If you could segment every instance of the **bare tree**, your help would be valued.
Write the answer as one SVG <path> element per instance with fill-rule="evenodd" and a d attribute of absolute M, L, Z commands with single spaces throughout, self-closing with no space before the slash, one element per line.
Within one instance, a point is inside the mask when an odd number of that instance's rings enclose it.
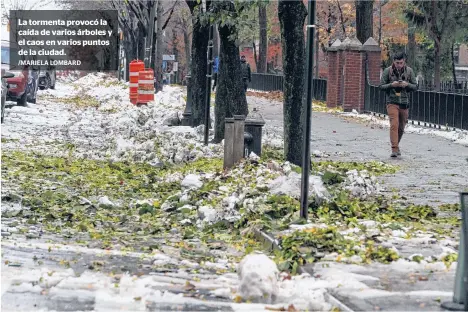
<path fill-rule="evenodd" d="M 46 1 L 40 0 L 3 0 L 1 6 L 3 23 L 8 22 L 10 10 L 41 10 L 55 2 L 52 0 L 44 0 Z"/>
<path fill-rule="evenodd" d="M 260 40 L 259 45 L 259 55 L 257 68 L 257 72 L 261 73 L 265 73 L 267 69 L 267 61 L 268 47 L 267 24 L 267 8 L 265 3 L 259 3 L 258 11 L 259 21 L 259 36 Z"/>

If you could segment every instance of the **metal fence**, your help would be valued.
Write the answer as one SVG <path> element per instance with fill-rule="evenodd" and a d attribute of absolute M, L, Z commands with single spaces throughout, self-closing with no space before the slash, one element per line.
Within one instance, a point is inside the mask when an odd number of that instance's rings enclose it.
<path fill-rule="evenodd" d="M 283 91 L 283 75 L 268 74 L 256 73 L 251 73 L 251 81 L 248 88 L 257 91 Z"/>
<path fill-rule="evenodd" d="M 442 81 L 444 82 L 440 82 L 440 92 L 451 93 L 457 93 L 468 94 L 468 81 L 455 83 L 452 81 Z M 423 81 L 419 81 L 418 84 L 418 90 L 423 91 L 434 91 L 435 89 L 435 84 L 432 82 Z"/>
<path fill-rule="evenodd" d="M 249 89 L 255 91 L 283 91 L 283 82 L 284 78 L 283 75 L 268 74 L 256 73 L 251 74 L 252 78 L 251 83 L 249 83 Z M 314 93 L 314 99 L 322 101 L 326 101 L 327 89 L 327 79 L 314 79 L 313 83 Z"/>
<path fill-rule="evenodd" d="M 468 94 L 462 94 L 431 91 L 423 91 L 419 90 L 410 93 L 410 102 L 409 119 L 411 123 L 421 125 L 440 128 L 443 126 L 451 128 L 456 128 L 468 130 Z M 365 111 L 372 112 L 379 114 L 387 115 L 385 100 L 386 93 L 377 86 L 368 84 L 367 83 L 366 90 Z"/>

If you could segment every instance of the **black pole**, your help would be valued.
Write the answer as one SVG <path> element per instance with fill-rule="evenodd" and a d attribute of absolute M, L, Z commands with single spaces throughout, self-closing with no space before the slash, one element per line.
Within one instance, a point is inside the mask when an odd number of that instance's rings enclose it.
<path fill-rule="evenodd" d="M 159 0 L 154 1 L 152 6 L 149 18 L 148 31 L 148 40 L 146 40 L 145 53 L 144 61 L 145 63 L 145 68 L 151 68 L 152 60 L 153 39 L 154 29 L 154 21 L 157 8 L 158 10 Z"/>
<path fill-rule="evenodd" d="M 308 216 L 308 193 L 309 185 L 310 163 L 311 159 L 310 154 L 311 124 L 313 90 L 313 78 L 314 48 L 315 16 L 315 0 L 308 0 L 308 14 L 307 37 L 307 51 L 306 55 L 307 65 L 306 80 L 307 92 L 306 96 L 304 122 L 303 126 L 304 128 L 303 135 L 304 141 L 303 145 L 302 166 L 301 195 L 301 204 L 300 217 L 306 219 Z"/>
<path fill-rule="evenodd" d="M 210 101 L 211 91 L 212 67 L 213 61 L 212 57 L 213 53 L 213 24 L 210 24 L 209 33 L 209 37 L 207 55 L 207 68 L 206 83 L 205 106 L 205 122 L 204 145 L 208 145 L 209 132 L 210 120 Z"/>

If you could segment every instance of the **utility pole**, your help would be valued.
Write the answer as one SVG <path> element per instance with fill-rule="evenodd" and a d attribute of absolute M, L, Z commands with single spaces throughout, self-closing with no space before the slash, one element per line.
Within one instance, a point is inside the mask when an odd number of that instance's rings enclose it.
<path fill-rule="evenodd" d="M 307 87 L 306 90 L 305 113 L 304 117 L 305 119 L 303 132 L 304 138 L 302 161 L 301 197 L 301 202 L 300 217 L 307 220 L 308 214 L 308 195 L 309 185 L 310 165 L 311 159 L 310 154 L 311 120 L 312 110 L 313 88 L 313 74 L 314 52 L 315 15 L 316 3 L 315 0 L 308 0 L 308 14 L 307 37 L 307 54 L 306 56 L 307 60 L 306 83 Z"/>

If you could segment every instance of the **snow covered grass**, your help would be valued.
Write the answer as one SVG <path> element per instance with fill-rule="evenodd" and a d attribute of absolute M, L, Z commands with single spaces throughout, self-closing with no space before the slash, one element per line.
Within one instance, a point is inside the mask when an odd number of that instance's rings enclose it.
<path fill-rule="evenodd" d="M 423 135 L 428 135 L 441 137 L 449 140 L 455 143 L 463 145 L 468 147 L 468 131 L 466 130 L 449 128 L 441 125 L 441 129 L 437 129 L 428 127 L 418 126 L 415 122 L 414 126 L 410 120 L 404 132 L 413 133 Z M 389 121 L 387 116 L 383 117 L 379 117 L 378 115 L 370 114 L 359 114 L 357 111 L 353 110 L 353 112 L 347 113 L 342 113 L 339 115 L 349 118 L 355 118 L 367 123 L 368 124 L 377 126 L 382 127 L 389 128 Z"/>

